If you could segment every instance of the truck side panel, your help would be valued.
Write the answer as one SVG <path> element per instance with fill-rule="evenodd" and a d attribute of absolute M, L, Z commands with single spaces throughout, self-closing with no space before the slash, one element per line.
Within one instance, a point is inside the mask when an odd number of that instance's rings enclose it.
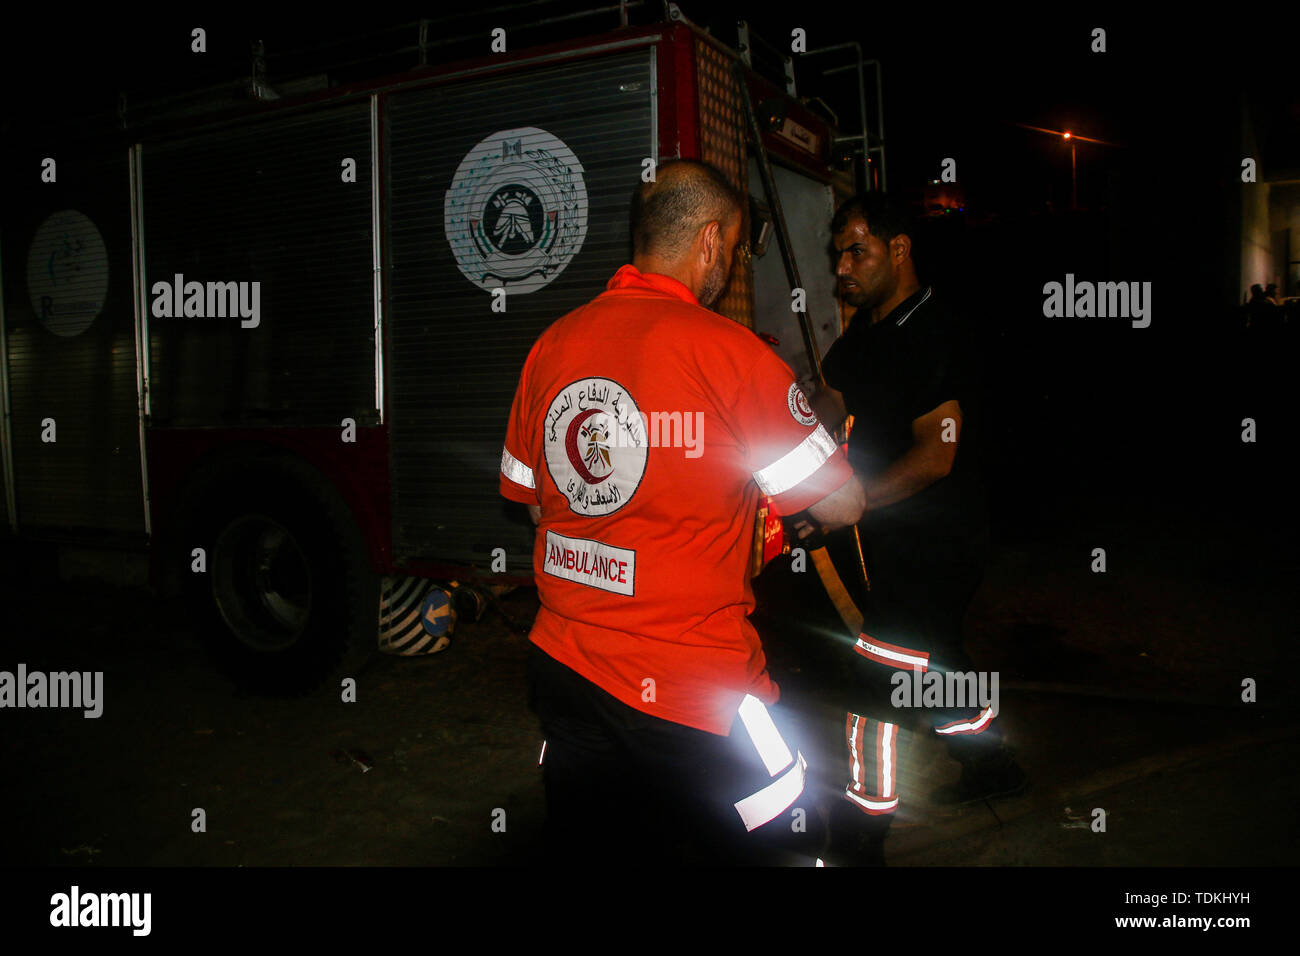
<path fill-rule="evenodd" d="M 143 197 L 154 426 L 330 426 L 341 430 L 345 417 L 361 425 L 376 424 L 372 262 L 370 123 L 368 103 L 357 102 L 285 116 L 280 115 L 146 146 L 143 152 Z M 192 315 L 187 285 L 202 282 L 202 315 Z M 229 283 L 237 283 L 241 309 L 235 314 Z M 345 178 L 344 161 L 355 160 L 355 182 Z M 180 299 L 175 295 L 176 275 L 183 276 Z"/>
<path fill-rule="evenodd" d="M 2 238 L 6 371 L 12 414 L 10 433 L 18 529 L 22 532 L 76 532 L 144 539 L 145 517 L 139 453 L 127 149 L 57 145 L 51 142 L 31 141 L 13 155 L 14 166 L 6 168 Z M 41 181 L 44 157 L 54 159 L 53 181 Z"/>
<path fill-rule="evenodd" d="M 394 548 L 398 563 L 419 557 L 487 565 L 495 548 L 505 548 L 510 572 L 531 568 L 532 524 L 511 515 L 497 488 L 506 419 L 527 351 L 546 326 L 596 295 L 630 255 L 627 211 L 644 160 L 657 157 L 652 50 L 648 48 L 387 96 L 390 290 L 384 315 L 391 341 L 386 361 L 392 463 Z M 504 309 L 493 310 L 492 288 L 505 288 Z"/>

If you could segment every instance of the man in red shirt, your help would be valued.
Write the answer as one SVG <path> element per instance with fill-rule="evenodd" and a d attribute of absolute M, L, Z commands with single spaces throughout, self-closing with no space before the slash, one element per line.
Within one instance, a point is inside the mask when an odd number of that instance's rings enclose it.
<path fill-rule="evenodd" d="M 691 828 L 692 846 L 707 848 L 710 860 L 753 861 L 776 859 L 756 852 L 765 840 L 810 831 L 813 808 L 793 807 L 803 790 L 807 763 L 782 738 L 767 707 L 778 700 L 757 634 L 747 619 L 754 606 L 749 565 L 759 494 L 767 494 L 782 514 L 808 510 L 823 526 L 844 527 L 860 518 L 865 497 L 844 455 L 813 414 L 789 367 L 750 330 L 709 310 L 726 287 L 744 221 L 742 198 L 716 168 L 694 160 L 665 162 L 632 200 L 633 262 L 619 269 L 602 295 L 549 326 L 527 356 L 509 419 L 499 482 L 503 496 L 527 504 L 538 526 L 533 565 L 542 604 L 531 633 L 530 696 L 546 737 L 543 762 L 553 852 L 581 862 L 592 854 L 642 860 Z"/>

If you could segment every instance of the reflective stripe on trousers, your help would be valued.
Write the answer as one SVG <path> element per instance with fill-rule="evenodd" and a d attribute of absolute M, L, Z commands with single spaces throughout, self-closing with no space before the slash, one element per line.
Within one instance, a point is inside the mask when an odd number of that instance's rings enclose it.
<path fill-rule="evenodd" d="M 751 695 L 746 695 L 739 709 L 739 716 L 770 776 L 776 778 L 773 782 L 734 804 L 748 832 L 766 824 L 792 805 L 804 790 L 807 764 L 800 751 L 793 756 L 763 703 Z"/>
<path fill-rule="evenodd" d="M 850 756 L 850 781 L 844 796 L 866 813 L 873 815 L 892 813 L 897 807 L 897 737 L 898 725 L 870 720 L 864 716 L 848 713 L 845 734 Z M 874 770 L 873 792 L 868 789 L 868 764 L 865 738 L 869 736 L 874 738 L 871 763 Z M 874 724 L 874 734 L 870 729 Z"/>

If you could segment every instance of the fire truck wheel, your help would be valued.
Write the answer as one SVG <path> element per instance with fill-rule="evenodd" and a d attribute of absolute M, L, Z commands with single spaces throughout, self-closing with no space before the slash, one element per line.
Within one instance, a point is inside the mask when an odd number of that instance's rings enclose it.
<path fill-rule="evenodd" d="M 308 694 L 327 680 L 353 676 L 377 649 L 378 579 L 369 566 L 361 536 L 345 504 L 313 469 L 293 459 L 272 459 L 251 464 L 231 462 L 205 471 L 202 482 L 191 489 L 189 506 L 182 509 L 180 540 L 191 543 L 185 553 L 192 568 L 184 575 L 185 597 L 200 634 L 219 667 L 247 691 L 278 696 Z M 194 571 L 193 546 L 206 549 L 206 570 Z"/>

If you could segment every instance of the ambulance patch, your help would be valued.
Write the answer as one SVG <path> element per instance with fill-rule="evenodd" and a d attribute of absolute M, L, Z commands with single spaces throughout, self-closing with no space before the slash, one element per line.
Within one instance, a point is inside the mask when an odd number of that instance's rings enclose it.
<path fill-rule="evenodd" d="M 587 234 L 588 200 L 581 163 L 564 142 L 542 129 L 529 127 L 500 131 L 482 140 L 463 158 L 446 193 L 444 208 L 444 231 L 460 272 L 485 291 L 504 287 L 509 295 L 539 291 L 559 275 L 579 252 Z"/>
<path fill-rule="evenodd" d="M 546 464 L 555 488 L 568 499 L 570 511 L 586 516 L 604 516 L 618 511 L 632 498 L 640 484 L 646 469 L 649 443 L 645 419 L 627 390 L 614 380 L 593 377 L 577 380 L 564 387 L 551 401 L 543 425 Z"/>
<path fill-rule="evenodd" d="M 619 548 L 592 540 L 567 537 L 547 531 L 543 570 L 548 574 L 586 585 L 629 596 L 634 595 L 636 553 L 632 550 Z"/>
<path fill-rule="evenodd" d="M 806 397 L 797 383 L 792 383 L 789 388 L 787 396 L 787 402 L 789 410 L 793 418 L 802 425 L 811 425 L 816 424 L 818 420 L 811 408 Z"/>

